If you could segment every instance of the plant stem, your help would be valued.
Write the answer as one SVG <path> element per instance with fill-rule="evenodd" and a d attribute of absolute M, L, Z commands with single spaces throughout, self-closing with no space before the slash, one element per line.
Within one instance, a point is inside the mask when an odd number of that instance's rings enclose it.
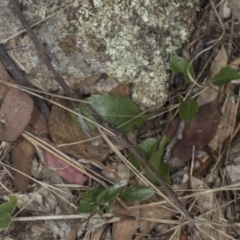
<path fill-rule="evenodd" d="M 175 192 L 171 188 L 158 174 L 148 161 L 148 160 L 144 158 L 131 142 L 127 138 L 127 137 L 97 114 L 95 110 L 88 104 L 84 103 L 80 103 L 82 107 L 84 107 L 98 122 L 100 124 L 111 131 L 142 163 L 147 167 L 152 174 L 165 190 L 170 200 L 177 209 L 187 218 L 192 229 L 194 233 L 199 240 L 203 240 L 203 239 L 198 229 L 195 224 L 196 220 L 185 207 L 181 201 L 178 198 Z M 53 74 L 55 79 L 60 85 L 68 96 L 76 99 L 80 99 L 67 85 L 61 75 L 53 68 L 46 50 L 40 42 L 28 23 L 21 11 L 18 2 L 15 0 L 9 0 L 11 4 L 15 10 L 19 19 L 25 28 L 27 33 L 28 33 L 38 51 L 40 56 L 48 68 L 51 73 Z M 79 113 L 79 110 L 76 103 L 73 103 L 74 109 L 77 108 Z"/>
<path fill-rule="evenodd" d="M 24 16 L 17 1 L 13 0 L 8 1 L 10 2 L 16 13 L 19 19 L 29 36 L 33 42 L 37 51 L 38 51 L 39 55 L 45 64 L 49 71 L 53 76 L 55 80 L 62 88 L 68 97 L 70 97 L 74 99 L 79 99 L 79 98 L 75 93 L 75 92 L 70 89 L 59 72 L 56 71 L 53 66 L 47 52 L 45 48 L 41 43 L 34 32 Z M 78 121 L 79 121 L 85 134 L 90 138 L 94 137 L 83 118 L 79 117 L 78 116 Z M 77 113 L 81 114 L 80 110 L 77 103 L 73 101 L 71 101 L 73 108 Z M 93 140 L 93 145 L 97 145 L 99 144 L 98 140 Z"/>

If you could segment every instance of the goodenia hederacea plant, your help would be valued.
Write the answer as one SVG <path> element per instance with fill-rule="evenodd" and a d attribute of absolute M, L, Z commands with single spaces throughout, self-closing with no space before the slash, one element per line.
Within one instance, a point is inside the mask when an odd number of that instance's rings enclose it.
<path fill-rule="evenodd" d="M 0 231 L 7 228 L 10 224 L 12 220 L 12 216 L 11 215 L 15 208 L 17 203 L 17 197 L 13 195 L 9 195 L 9 202 L 1 204 L 0 207 Z"/>
<path fill-rule="evenodd" d="M 229 83 L 234 80 L 239 80 L 240 78 L 240 72 L 234 69 L 229 66 L 222 68 L 219 73 L 214 76 L 212 82 L 213 85 L 220 86 L 225 85 Z"/>
<path fill-rule="evenodd" d="M 151 188 L 143 185 L 139 185 L 131 186 L 124 188 L 127 184 L 127 180 L 123 180 L 118 183 L 107 188 L 96 187 L 84 193 L 81 200 L 78 208 L 78 212 L 82 213 L 86 213 L 97 212 L 101 216 L 105 212 L 110 212 L 114 209 L 114 205 L 112 202 L 118 198 L 116 197 L 121 197 L 128 201 L 133 202 L 138 201 L 142 201 L 153 195 L 156 192 Z"/>
<path fill-rule="evenodd" d="M 142 185 L 132 185 L 128 187 L 120 194 L 120 198 L 121 197 L 130 202 L 142 201 L 148 198 L 154 194 L 155 192 L 152 188 Z"/>
<path fill-rule="evenodd" d="M 165 135 L 159 145 L 159 147 L 156 151 L 156 139 L 152 138 L 147 139 L 143 141 L 139 144 L 138 143 L 137 148 L 141 153 L 142 155 L 148 159 L 150 163 L 163 179 L 168 183 L 170 183 L 169 169 L 168 164 L 163 161 L 165 150 L 166 145 L 170 142 L 169 141 Z M 154 177 L 153 177 L 151 172 L 144 166 L 141 165 L 136 157 L 132 154 L 130 154 L 129 161 L 138 169 L 143 168 L 145 173 L 144 176 L 154 184 L 158 184 Z"/>
<path fill-rule="evenodd" d="M 187 121 L 187 122 L 192 120 L 196 115 L 198 111 L 198 106 L 197 102 L 193 99 L 191 98 L 187 98 L 187 99 L 180 103 L 179 108 L 179 115 L 182 120 Z"/>
<path fill-rule="evenodd" d="M 161 142 L 160 142 L 158 150 L 155 151 L 152 155 L 149 161 L 149 162 L 164 180 L 169 184 L 170 184 L 169 165 L 166 163 L 165 163 L 163 159 L 164 159 L 165 149 L 169 142 L 169 139 L 164 135 Z M 144 169 L 146 178 L 150 180 L 153 183 L 157 185 L 158 185 L 158 183 L 155 178 L 150 171 L 146 168 Z"/>
<path fill-rule="evenodd" d="M 171 66 L 171 70 L 176 74 L 178 73 L 182 73 L 184 76 L 185 81 L 192 83 L 191 77 L 192 79 L 194 76 L 194 71 L 192 66 L 188 60 L 184 58 L 177 56 L 173 56 L 175 57 L 172 57 L 170 65 Z"/>
<path fill-rule="evenodd" d="M 127 183 L 126 181 L 121 181 L 120 183 L 116 184 L 105 189 L 101 187 L 96 187 L 84 193 L 83 194 L 82 198 L 79 205 L 78 212 L 85 213 L 97 212 L 99 215 L 103 215 L 103 211 L 109 212 L 113 210 L 114 206 L 111 202 L 116 199 L 119 195 L 123 188 Z"/>
<path fill-rule="evenodd" d="M 146 120 L 147 116 L 146 114 L 142 114 L 142 111 L 138 105 L 133 102 L 130 98 L 117 95 L 103 94 L 105 95 L 93 95 L 85 100 L 90 102 L 94 110 L 105 120 L 115 127 L 119 128 L 122 133 L 128 133 L 132 131 L 134 126 L 139 126 Z M 92 120 L 95 119 L 85 110 L 81 108 L 80 109 L 83 115 Z M 90 129 L 94 129 L 94 124 L 93 124 L 86 120 L 86 122 Z M 76 117 L 72 117 L 76 120 Z"/>
<path fill-rule="evenodd" d="M 137 145 L 137 148 L 142 155 L 147 159 L 149 160 L 151 157 L 153 153 L 156 148 L 156 139 L 154 138 L 148 138 Z M 140 169 L 141 165 L 138 159 L 137 159 L 131 152 L 128 160 L 134 165 L 137 169 Z"/>
<path fill-rule="evenodd" d="M 171 70 L 176 74 L 178 73 L 182 73 L 184 76 L 185 81 L 188 82 L 192 83 L 192 80 L 191 80 L 194 76 L 194 71 L 192 66 L 188 60 L 184 58 L 177 56 L 173 56 L 175 57 L 172 57 L 170 65 L 171 66 Z M 198 108 L 197 103 L 194 99 L 189 98 L 180 103 L 179 110 L 179 114 L 181 119 L 187 121 L 191 121 L 195 116 L 197 112 Z"/>

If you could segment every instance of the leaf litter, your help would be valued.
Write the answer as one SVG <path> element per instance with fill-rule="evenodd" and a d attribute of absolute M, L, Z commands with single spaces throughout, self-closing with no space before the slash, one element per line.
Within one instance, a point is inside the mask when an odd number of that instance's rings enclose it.
<path fill-rule="evenodd" d="M 224 185 L 224 173 L 230 184 L 238 182 L 238 162 L 234 160 L 232 165 L 225 159 L 226 168 L 219 168 L 222 162 L 223 154 L 229 150 L 231 157 L 232 151 L 226 148 L 236 133 L 236 117 L 238 109 L 238 102 L 233 97 L 236 93 L 236 85 L 230 83 L 225 87 L 219 85 L 238 78 L 238 73 L 227 66 L 226 50 L 222 45 L 208 72 L 209 76 L 213 76 L 212 81 L 221 88 L 209 84 L 197 100 L 199 107 L 193 120 L 185 123 L 180 138 L 177 131 L 181 118 L 171 121 L 167 134 L 171 141 L 177 135 L 177 140 L 170 151 L 171 155 L 186 164 L 192 157 L 195 162 L 201 163 L 197 155 L 193 156 L 193 149 L 200 150 L 207 144 L 211 147 L 216 161 L 213 167 L 209 165 L 202 175 L 205 181 L 190 176 L 191 189 L 194 193 L 200 186 L 205 189 L 217 188 L 220 180 Z M 51 136 L 55 143 L 45 137 L 45 141 L 50 145 L 55 144 L 60 149 L 81 161 L 85 159 L 87 164 L 94 162 L 90 169 L 98 168 L 97 172 L 100 173 L 99 169 L 110 170 L 119 163 L 113 155 L 111 161 L 117 161 L 110 167 L 105 165 L 110 154 L 114 155 L 104 141 L 96 149 L 74 121 L 68 111 L 54 105 L 51 114 L 48 125 Z M 14 95 L 24 97 L 18 97 L 11 103 L 5 102 L 10 98 L 7 92 L 12 89 L 3 89 L 3 103 L 0 110 L 2 123 L 11 122 L 10 118 L 7 114 L 11 104 L 18 106 L 17 115 L 12 115 L 16 123 L 21 123 L 15 132 L 9 131 L 7 127 L 3 128 L 2 140 L 11 142 L 18 139 L 12 152 L 12 162 L 20 162 L 20 166 L 12 165 L 28 175 L 32 165 L 31 160 L 33 156 L 33 147 L 24 140 L 19 138 L 25 129 L 41 137 L 49 134 L 46 122 L 42 120 L 42 115 L 36 112 L 30 99 L 20 91 L 14 91 Z M 143 239 L 140 235 L 136 235 L 137 231 L 141 234 L 152 234 L 152 229 L 158 232 L 160 239 L 164 239 L 164 232 L 169 237 L 172 232 L 172 239 L 180 239 L 176 236 L 187 236 L 187 228 L 182 227 L 182 231 L 178 231 L 171 222 L 175 214 L 170 205 L 165 203 L 157 207 L 152 207 L 151 204 L 158 201 L 164 201 L 155 196 L 154 200 L 147 201 L 148 207 L 144 208 L 137 204 L 131 205 L 137 207 L 132 211 L 121 206 L 118 214 L 134 217 L 140 217 L 151 218 L 152 222 L 131 220 L 126 219 L 113 223 L 113 239 L 130 239 L 135 236 L 135 239 Z M 219 189 L 219 194 L 207 191 L 205 195 L 197 194 L 196 202 L 191 211 L 200 217 L 204 217 L 206 226 L 202 226 L 202 230 L 208 235 L 206 239 L 221 239 L 230 235 L 226 228 L 226 218 L 223 211 L 216 209 L 206 216 L 206 211 L 214 210 L 216 203 L 220 206 L 225 200 Z M 56 171 L 63 171 L 61 175 L 65 180 L 81 185 L 85 182 L 92 187 L 91 181 L 86 181 L 86 177 L 78 173 L 81 179 L 80 181 L 71 180 L 70 177 L 74 177 L 75 173 L 64 172 L 69 167 L 60 163 L 46 152 L 41 152 L 46 166 L 50 162 L 55 163 L 50 167 L 54 176 Z M 49 202 L 45 209 L 40 201 L 38 210 L 43 213 L 46 211 L 54 213 L 59 203 L 54 193 L 50 198 L 50 191 L 43 194 Z M 28 180 L 14 174 L 15 189 L 23 192 L 30 190 Z M 157 143 L 160 139 L 155 139 L 150 152 L 145 154 L 150 158 L 155 153 L 154 161 L 162 159 L 163 151 Z M 123 97 L 129 96 L 130 92 L 129 86 L 114 86 L 115 88 L 110 92 L 116 94 L 120 93 Z M 88 229 L 96 234 L 94 239 L 100 239 L 108 222 L 101 224 L 99 231 L 90 227 L 92 223 L 90 219 Z M 136 131 L 136 121 L 124 130 L 124 133 Z M 147 170 L 135 160 L 133 162 L 137 163 L 138 171 L 146 174 Z M 62 99 L 57 102 L 71 109 L 70 103 Z M 156 224 L 153 220 L 169 220 L 169 224 Z M 183 61 L 184 75 L 186 79 L 188 75 L 186 68 L 188 61 Z M 213 219 L 221 225 L 211 230 Z M 92 130 L 95 137 L 102 138 L 97 130 Z M 22 105 L 27 107 L 27 113 L 21 113 Z M 238 191 L 233 191 L 235 199 L 238 202 Z M 103 95 L 95 99 L 96 104 L 103 97 L 108 95 Z M 66 186 L 66 191 L 71 195 L 70 187 Z M 186 186 L 183 180 L 178 188 Z M 103 115 L 109 117 L 109 112 L 104 109 L 105 113 Z M 230 11 L 235 3 L 230 1 Z M 122 124 L 113 119 L 112 124 Z M 72 204 L 72 195 L 67 201 Z M 182 167 L 178 170 L 189 172 Z M 106 102 L 111 102 L 112 98 L 107 98 Z M 120 206 L 116 201 L 115 205 L 116 209 Z M 36 179 L 40 176 L 35 170 Z M 30 104 L 25 106 L 25 100 Z M 232 169 L 236 170 L 234 177 Z M 28 211 L 34 211 L 34 206 Z M 182 68 L 178 66 L 176 72 Z M 25 206 L 25 199 L 21 208 Z M 26 170 L 21 168 L 26 165 Z M 132 180 L 137 181 L 132 175 Z M 205 156 L 205 160 L 211 157 Z M 117 105 L 113 108 L 118 110 Z M 77 144 L 67 145 L 74 142 Z M 169 168 L 175 169 L 174 165 Z M 197 166 L 193 165 L 194 171 Z M 190 74 L 194 76 L 191 69 Z M 225 190 L 229 191 L 227 185 Z M 173 230 L 168 233 L 169 228 Z M 92 93 L 97 92 L 93 89 Z M 122 231 L 123 227 L 126 231 Z M 25 195 L 22 195 L 23 200 Z"/>

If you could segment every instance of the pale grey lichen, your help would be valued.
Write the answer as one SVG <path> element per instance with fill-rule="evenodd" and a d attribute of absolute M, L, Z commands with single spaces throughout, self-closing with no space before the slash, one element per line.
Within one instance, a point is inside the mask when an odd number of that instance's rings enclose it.
<path fill-rule="evenodd" d="M 198 0 L 181 1 L 173 0 L 124 0 L 120 1 L 114 0 L 79 0 L 70 8 L 55 15 L 34 29 L 37 35 L 46 46 L 55 67 L 61 73 L 68 83 L 80 81 L 85 77 L 97 72 L 106 72 L 110 77 L 122 83 L 131 84 L 133 91 L 132 98 L 143 107 L 161 106 L 167 96 L 169 59 L 187 38 L 188 34 L 188 23 L 193 15 L 191 11 Z M 28 50 L 24 52 L 18 51 L 14 52 L 15 57 L 25 68 L 28 78 L 32 81 L 42 85 L 49 91 L 55 90 L 60 87 L 54 83 L 42 62 L 37 57 L 37 53 L 26 35 L 16 38 L 16 45 L 27 46 Z M 25 15 L 31 24 L 42 19 L 57 10 L 73 2 L 73 0 L 23 0 L 22 3 Z M 12 22 L 8 32 L 4 29 L 4 24 L 0 24 L 0 28 L 5 30 L 1 40 L 9 34 L 14 34 L 20 25 L 16 18 L 13 18 L 16 23 L 16 28 Z M 4 4 L 0 3 L 6 11 L 12 14 L 6 0 Z"/>
<path fill-rule="evenodd" d="M 83 1 L 80 5 L 75 19 L 71 22 L 78 27 L 78 34 L 83 40 L 85 53 L 87 53 L 89 58 L 98 58 L 106 69 L 109 75 L 124 83 L 131 83 L 133 86 L 133 100 L 146 107 L 161 105 L 166 98 L 167 94 L 167 83 L 169 64 L 169 58 L 181 45 L 186 39 L 188 35 L 187 22 L 190 18 L 182 11 L 190 3 L 177 3 L 173 1 L 164 1 L 152 0 L 140 1 L 138 0 L 124 1 L 94 0 L 92 4 L 90 1 Z"/>

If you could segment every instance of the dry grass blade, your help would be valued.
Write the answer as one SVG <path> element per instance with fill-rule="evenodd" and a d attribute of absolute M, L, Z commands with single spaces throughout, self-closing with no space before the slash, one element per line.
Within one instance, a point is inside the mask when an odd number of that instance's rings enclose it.
<path fill-rule="evenodd" d="M 80 171 L 86 175 L 90 177 L 101 184 L 101 185 L 106 186 L 106 184 L 93 175 L 87 171 L 85 170 L 85 166 L 84 166 L 79 163 L 75 161 L 71 158 L 54 147 L 49 144 L 48 144 L 39 138 L 27 132 L 26 132 L 21 135 L 25 138 L 30 142 L 37 148 L 41 148 L 44 149 L 55 156 L 56 156 L 63 161 L 69 165 L 75 168 Z M 103 177 L 99 175 L 98 174 L 99 178 L 103 178 Z"/>

